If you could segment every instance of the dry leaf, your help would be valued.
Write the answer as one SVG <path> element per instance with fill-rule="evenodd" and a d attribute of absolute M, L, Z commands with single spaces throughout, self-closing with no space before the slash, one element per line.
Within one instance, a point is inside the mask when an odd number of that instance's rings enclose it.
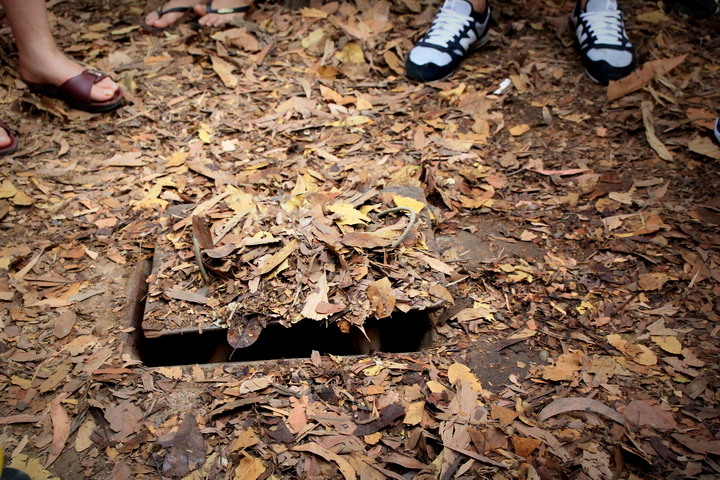
<path fill-rule="evenodd" d="M 656 136 L 654 128 L 654 122 L 652 114 L 652 103 L 648 101 L 642 101 L 642 113 L 645 129 L 646 137 L 650 145 L 663 160 L 669 161 L 673 161 L 673 156 L 667 148 Z"/>
<path fill-rule="evenodd" d="M 238 84 L 239 81 L 237 76 L 233 74 L 235 67 L 234 65 L 216 56 L 211 55 L 212 67 L 223 83 L 228 88 L 235 88 Z"/>
<path fill-rule="evenodd" d="M 396 302 L 396 297 L 390 281 L 387 277 L 385 277 L 372 283 L 366 288 L 366 294 L 369 300 L 377 318 L 379 319 L 391 316 L 394 310 Z"/>
<path fill-rule="evenodd" d="M 538 420 L 542 422 L 558 414 L 576 411 L 591 412 L 602 415 L 622 425 L 625 425 L 625 418 L 617 412 L 597 400 L 579 397 L 571 397 L 569 398 L 562 398 L 555 400 L 545 407 L 538 415 Z"/>

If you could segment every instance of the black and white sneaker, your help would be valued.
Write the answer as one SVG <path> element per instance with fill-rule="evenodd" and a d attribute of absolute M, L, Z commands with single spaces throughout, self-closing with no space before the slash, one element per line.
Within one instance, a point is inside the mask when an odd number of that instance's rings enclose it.
<path fill-rule="evenodd" d="M 406 75 L 412 79 L 424 82 L 434 81 L 449 76 L 472 50 L 482 45 L 487 41 L 490 21 L 490 10 L 489 5 L 483 13 L 474 12 L 471 4 L 465 0 L 446 0 L 433 21 L 432 26 L 415 45 L 408 55 L 406 62 Z"/>
<path fill-rule="evenodd" d="M 717 118 L 715 123 L 714 130 L 714 134 L 717 141 L 720 142 L 720 118 Z"/>
<path fill-rule="evenodd" d="M 635 51 L 626 34 L 624 26 L 622 12 L 618 9 L 616 0 L 588 0 L 585 7 L 581 9 L 581 0 L 577 3 L 573 13 L 573 22 L 575 26 L 577 39 L 579 43 L 583 64 L 589 77 L 595 82 L 605 85 L 611 80 L 618 80 L 628 75 L 635 69 L 636 63 Z"/>

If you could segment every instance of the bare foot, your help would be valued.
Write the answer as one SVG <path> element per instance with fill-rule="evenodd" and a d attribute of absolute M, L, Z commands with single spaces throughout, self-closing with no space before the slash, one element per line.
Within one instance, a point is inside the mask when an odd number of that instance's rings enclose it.
<path fill-rule="evenodd" d="M 48 54 L 48 58 L 38 59 L 32 62 L 26 60 L 20 59 L 20 72 L 23 79 L 31 83 L 48 84 L 58 86 L 73 77 L 83 72 L 86 68 L 74 62 L 60 52 Z M 99 82 L 93 85 L 91 91 L 91 99 L 98 102 L 102 102 L 112 99 L 120 88 L 110 77 L 105 77 Z"/>
<path fill-rule="evenodd" d="M 181 11 L 175 12 L 171 12 L 159 15 L 157 11 L 149 12 L 145 19 L 145 24 L 154 28 L 163 29 L 168 27 L 181 18 L 186 12 Z M 192 7 L 202 3 L 206 0 L 171 0 L 161 7 L 161 11 L 166 11 L 173 8 L 184 7 Z"/>
<path fill-rule="evenodd" d="M 231 9 L 253 5 L 253 0 L 213 0 L 210 5 L 199 4 L 194 7 L 195 13 L 201 17 L 198 21 L 199 24 L 206 27 L 217 27 L 228 24 L 245 17 L 246 11 L 232 13 Z M 208 5 L 213 9 L 209 13 L 208 9 Z M 214 11 L 219 13 L 211 12 Z"/>
<path fill-rule="evenodd" d="M 0 148 L 4 148 L 8 146 L 12 143 L 12 141 L 7 132 L 4 128 L 0 128 Z"/>

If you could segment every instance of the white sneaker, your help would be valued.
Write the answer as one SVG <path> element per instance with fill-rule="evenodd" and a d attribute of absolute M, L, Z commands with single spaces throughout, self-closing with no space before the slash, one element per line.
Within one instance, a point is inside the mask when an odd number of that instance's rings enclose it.
<path fill-rule="evenodd" d="M 617 7 L 616 0 L 589 0 L 583 10 L 578 0 L 573 13 L 573 20 L 576 30 L 576 36 L 579 43 L 583 64 L 589 77 L 594 81 L 601 84 L 607 84 L 611 80 L 618 80 L 628 75 L 635 69 L 636 63 L 635 51 L 626 34 L 624 26 L 622 13 Z"/>
<path fill-rule="evenodd" d="M 490 19 L 490 10 L 489 5 L 483 13 L 474 12 L 471 4 L 465 0 L 446 0 L 434 20 L 431 27 L 416 44 L 409 54 L 406 61 L 406 75 L 413 79 L 424 82 L 433 81 L 449 76 L 472 50 L 482 45 L 487 41 Z"/>

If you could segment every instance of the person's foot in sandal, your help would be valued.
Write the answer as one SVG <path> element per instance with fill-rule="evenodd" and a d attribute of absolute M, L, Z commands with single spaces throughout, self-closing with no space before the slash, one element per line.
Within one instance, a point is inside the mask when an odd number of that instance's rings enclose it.
<path fill-rule="evenodd" d="M 16 151 L 18 146 L 16 138 L 10 130 L 2 120 L 0 120 L 0 156 L 8 155 Z"/>
<path fill-rule="evenodd" d="M 243 19 L 253 3 L 253 0 L 212 0 L 205 4 L 199 4 L 194 7 L 195 13 L 200 17 L 196 22 L 203 27 L 218 27 L 233 23 L 237 20 Z"/>
<path fill-rule="evenodd" d="M 203 0 L 170 0 L 156 11 L 148 13 L 145 19 L 145 26 L 158 31 L 163 30 L 171 26 L 186 14 L 193 11 L 193 7 L 205 2 Z"/>
<path fill-rule="evenodd" d="M 50 87 L 59 87 L 69 80 L 80 75 L 87 69 L 59 52 L 44 52 L 40 55 L 26 56 L 20 56 L 20 73 L 22 78 L 30 87 L 42 93 Z M 70 102 L 72 107 L 92 111 L 103 111 L 115 108 L 120 104 L 115 104 L 114 99 L 121 100 L 120 88 L 110 77 L 104 77 L 91 85 L 88 101 L 74 103 Z M 110 101 L 107 109 L 101 106 Z M 83 108 L 82 103 L 87 103 L 87 108 Z M 102 105 L 94 110 L 93 105 Z"/>

